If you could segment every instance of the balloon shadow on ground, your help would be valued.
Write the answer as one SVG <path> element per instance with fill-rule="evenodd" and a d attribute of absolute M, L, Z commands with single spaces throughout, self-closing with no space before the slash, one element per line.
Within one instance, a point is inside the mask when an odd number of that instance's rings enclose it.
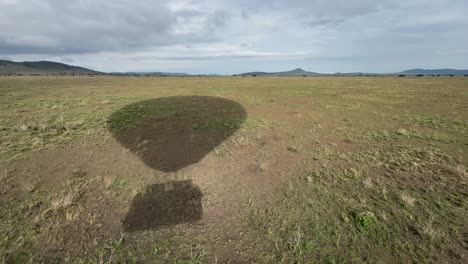
<path fill-rule="evenodd" d="M 165 172 L 175 172 L 187 166 L 198 162 L 213 149 L 238 130 L 247 117 L 246 111 L 239 103 L 223 98 L 203 96 L 176 96 L 147 100 L 128 105 L 112 114 L 108 121 L 108 126 L 113 135 L 121 144 L 140 157 L 145 164 L 155 169 Z"/>
<path fill-rule="evenodd" d="M 113 113 L 107 121 L 109 129 L 115 138 L 125 147 L 140 158 L 147 166 L 163 172 L 175 172 L 190 165 L 197 163 L 216 147 L 238 130 L 247 117 L 246 111 L 239 103 L 223 98 L 204 96 L 175 96 L 145 100 L 125 106 Z M 190 180 L 151 185 L 142 193 L 136 195 L 131 204 L 131 208 L 124 220 L 124 228 L 128 231 L 134 231 L 161 227 L 197 221 L 202 218 L 203 212 L 201 199 L 203 195 L 198 187 Z"/>

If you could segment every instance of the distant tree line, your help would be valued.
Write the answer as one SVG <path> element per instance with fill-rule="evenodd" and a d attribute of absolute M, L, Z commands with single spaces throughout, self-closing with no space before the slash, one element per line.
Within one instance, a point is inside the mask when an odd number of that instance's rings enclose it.
<path fill-rule="evenodd" d="M 427 76 L 435 77 L 446 76 L 453 77 L 456 75 L 452 74 L 446 75 L 437 74 L 437 75 L 434 74 L 430 75 L 418 74 L 414 76 L 418 77 L 422 77 Z M 407 76 L 403 74 L 399 74 L 401 75 L 398 75 L 398 77 L 405 77 Z M 468 77 L 468 73 L 467 75 L 463 75 L 466 77 Z"/>
<path fill-rule="evenodd" d="M 90 77 L 101 76 L 130 77 L 203 77 L 208 75 L 194 75 L 158 74 L 148 74 L 126 73 L 72 73 L 60 72 L 58 73 L 48 73 L 44 74 L 36 73 L 0 73 L 0 76 L 88 76 Z M 332 74 L 330 75 L 321 75 L 324 76 L 347 77 L 357 76 L 361 77 L 366 76 L 366 77 L 375 76 L 387 76 L 385 75 L 380 75 L 358 74 L 351 75 L 341 74 Z M 419 77 L 430 76 L 434 77 L 447 76 L 454 77 L 455 75 L 451 74 L 447 75 L 435 74 L 430 75 L 419 74 L 415 75 L 409 75 Z M 236 77 L 246 77 L 250 76 L 253 77 L 257 77 L 257 74 L 253 74 L 249 75 L 230 75 Z M 407 77 L 407 75 L 403 74 L 399 74 L 398 77 Z M 302 77 L 309 77 L 309 75 L 299 75 Z M 465 74 L 464 77 L 468 77 L 468 74 Z M 288 76 L 290 75 L 277 75 L 280 76 Z M 294 77 L 294 75 L 290 76 Z"/>

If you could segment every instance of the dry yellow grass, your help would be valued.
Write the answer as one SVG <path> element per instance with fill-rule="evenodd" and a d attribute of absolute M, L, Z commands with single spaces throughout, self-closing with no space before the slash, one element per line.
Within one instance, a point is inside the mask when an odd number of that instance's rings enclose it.
<path fill-rule="evenodd" d="M 466 262 L 468 254 L 463 245 L 467 215 L 466 200 L 468 153 L 467 131 L 468 127 L 468 78 L 316 77 L 267 77 L 145 78 L 100 76 L 96 77 L 0 77 L 0 190 L 3 195 L 0 200 L 0 259 L 10 261 L 24 257 L 23 262 L 39 262 L 47 258 L 93 263 L 103 260 L 167 263 L 226 262 L 230 261 L 267 263 L 380 262 Z M 115 120 L 116 127 L 128 121 L 137 127 L 135 135 L 123 135 L 135 140 L 143 152 L 151 151 L 152 143 L 136 136 L 147 118 L 155 118 L 146 109 L 128 107 L 153 98 L 171 98 L 178 96 L 207 96 L 236 102 L 245 109 L 246 117 L 232 135 L 209 150 L 197 162 L 173 172 L 158 170 L 141 160 L 141 155 L 122 145 L 108 121 L 117 111 L 128 110 Z M 182 205 L 201 206 L 203 217 L 198 222 L 167 222 L 167 226 L 129 232 L 122 221 L 132 208 L 152 208 L 158 212 L 174 208 L 174 199 L 160 205 L 165 196 L 135 204 L 134 197 L 151 197 L 152 186 L 190 180 L 204 193 L 198 197 L 196 188 L 164 189 L 170 196 L 191 197 Z M 172 120 L 184 114 L 168 103 L 165 114 L 155 120 Z M 227 121 L 207 125 L 209 131 L 226 131 Z M 195 114 L 203 115 L 207 111 L 201 107 Z M 167 122 L 167 127 L 177 127 L 177 122 Z M 201 128 L 193 126 L 180 131 L 189 131 Z M 34 176 L 38 179 L 20 181 Z"/>

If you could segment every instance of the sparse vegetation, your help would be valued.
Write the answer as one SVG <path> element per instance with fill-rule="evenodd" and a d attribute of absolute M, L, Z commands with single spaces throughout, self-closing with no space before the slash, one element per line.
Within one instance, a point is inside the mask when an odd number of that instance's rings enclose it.
<path fill-rule="evenodd" d="M 465 215 L 456 203 L 445 203 L 443 208 L 433 202 L 453 194 L 439 192 L 432 194 L 424 192 L 423 188 L 419 189 L 420 201 L 407 194 L 398 196 L 395 188 L 382 182 L 372 188 L 366 188 L 344 171 L 327 170 L 310 174 L 306 180 L 299 179 L 284 191 L 276 205 L 266 208 L 253 210 L 251 216 L 252 227 L 265 239 L 270 242 L 270 251 L 265 252 L 264 258 L 269 262 L 298 263 L 314 260 L 318 262 L 367 262 L 374 263 L 383 258 L 390 261 L 403 261 L 431 262 L 444 257 L 435 249 L 453 250 L 462 233 Z M 440 218 L 434 219 L 436 215 L 444 215 L 445 220 Z M 418 244 L 409 244 L 404 241 L 418 241 Z M 451 222 L 450 227 L 445 224 L 449 218 Z M 296 234 L 301 226 L 300 236 Z M 426 235 L 432 237 L 428 241 Z"/>
<path fill-rule="evenodd" d="M 12 77 L 0 78 L 0 261 L 11 263 L 319 263 L 466 263 L 468 259 L 466 220 L 468 216 L 468 153 L 467 78 L 436 78 L 297 77 L 239 78 L 233 77 L 175 78 L 149 77 L 145 78 L 89 77 Z M 172 156 L 188 158 L 198 153 L 196 162 L 186 162 L 175 170 L 158 169 L 156 165 L 170 155 L 162 156 L 161 149 L 170 139 L 174 148 L 182 142 L 194 142 L 195 153 L 184 151 Z M 206 103 L 182 105 L 181 97 L 189 101 L 206 95 L 225 106 L 233 102 L 240 117 L 228 118 L 224 115 L 234 109 Z M 161 225 L 151 226 L 152 213 L 156 212 Z M 131 211 L 134 231 L 125 227 Z M 186 128 L 175 121 L 190 118 Z M 170 212 L 173 220 L 157 214 L 162 212 Z M 142 157 L 149 152 L 155 154 L 145 161 Z M 150 227 L 138 226 L 140 218 Z M 201 139 L 217 140 L 213 145 Z M 141 130 L 163 132 L 145 134 Z"/>

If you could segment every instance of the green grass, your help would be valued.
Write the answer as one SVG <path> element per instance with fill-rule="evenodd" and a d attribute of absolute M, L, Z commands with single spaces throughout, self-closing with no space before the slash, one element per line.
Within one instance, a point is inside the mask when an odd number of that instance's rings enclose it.
<path fill-rule="evenodd" d="M 5 258 L 13 263 L 27 263 L 36 255 L 33 253 L 37 248 L 39 228 L 32 220 L 25 221 L 25 219 L 35 215 L 44 208 L 48 201 L 47 193 L 35 192 L 33 193 L 26 193 L 17 197 L 4 200 L 5 199 L 0 200 L 0 210 L 1 214 L 0 219 L 0 251 L 4 257 L 9 256 Z"/>
<path fill-rule="evenodd" d="M 224 202 L 217 209 L 230 206 L 230 201 L 249 200 L 248 204 L 235 221 L 248 222 L 249 229 L 241 230 L 259 246 L 252 258 L 264 263 L 464 263 L 468 258 L 467 230 L 468 208 L 468 79 L 463 78 L 228 78 L 117 78 L 116 77 L 22 77 L 0 78 L 0 260 L 9 263 L 69 262 L 74 263 L 214 263 L 218 256 L 215 241 L 224 234 L 197 233 L 199 227 L 173 226 L 127 233 L 115 222 L 106 222 L 99 218 L 100 211 L 109 208 L 117 211 L 130 203 L 133 197 L 150 185 L 165 182 L 172 177 L 191 178 L 215 171 L 237 178 L 253 179 L 254 189 L 260 193 L 271 182 L 284 182 L 271 191 L 270 200 L 253 201 L 233 185 L 218 191 L 216 183 L 204 186 L 211 203 Z M 19 164 L 33 165 L 41 150 L 53 151 L 75 142 L 105 147 L 112 135 L 111 130 L 136 126 L 145 118 L 170 118 L 185 109 L 186 105 L 163 104 L 158 107 L 143 104 L 146 100 L 180 95 L 217 96 L 241 103 L 248 114 L 244 120 L 208 116 L 191 125 L 191 129 L 210 133 L 227 129 L 236 131 L 207 155 L 207 159 L 190 169 L 172 174 L 150 171 L 134 162 L 129 154 L 128 174 L 105 167 L 98 175 L 92 169 L 64 168 L 61 176 L 67 180 L 54 188 L 45 189 L 37 171 L 24 169 L 28 175 L 23 180 L 17 177 L 23 168 L 12 170 Z M 86 237 L 85 232 L 99 225 L 108 231 Z M 192 120 L 211 113 L 196 111 L 184 114 Z M 109 157 L 125 155 L 110 148 Z M 220 219 L 221 225 L 229 227 L 229 219 Z M 246 241 L 241 239 L 231 243 L 241 245 Z"/>
<path fill-rule="evenodd" d="M 252 228 L 264 239 L 271 244 L 264 256 L 267 262 L 284 263 L 309 263 L 313 261 L 319 263 L 351 263 L 436 262 L 444 262 L 444 257 L 440 251 L 456 254 L 463 251 L 461 242 L 465 225 L 466 210 L 466 194 L 457 194 L 437 191 L 428 192 L 422 188 L 412 190 L 409 197 L 414 197 L 414 204 L 410 204 L 401 199 L 402 195 L 398 189 L 386 184 L 380 184 L 370 187 L 363 184 L 363 179 L 348 171 L 336 170 L 327 170 L 309 174 L 291 182 L 284 190 L 278 201 L 273 206 L 253 210 L 250 217 Z"/>
<path fill-rule="evenodd" d="M 88 98 L 85 104 L 81 100 L 71 99 L 66 99 L 58 104 L 54 104 L 58 102 L 44 103 L 38 103 L 36 99 L 25 99 L 23 103 L 18 103 L 12 104 L 8 102 L 1 102 L 10 105 L 0 113 L 0 118 L 3 122 L 0 128 L 0 144 L 2 147 L 0 151 L 0 163 L 13 161 L 27 156 L 33 152 L 44 149 L 57 147 L 74 139 L 80 137 L 93 136 L 97 135 L 104 136 L 107 131 L 106 126 L 106 122 L 110 114 L 117 109 L 131 102 L 141 100 L 141 98 L 131 97 L 118 97 L 107 96 L 100 98 Z M 96 105 L 101 107 L 97 110 Z M 26 108 L 28 110 L 20 110 Z"/>

